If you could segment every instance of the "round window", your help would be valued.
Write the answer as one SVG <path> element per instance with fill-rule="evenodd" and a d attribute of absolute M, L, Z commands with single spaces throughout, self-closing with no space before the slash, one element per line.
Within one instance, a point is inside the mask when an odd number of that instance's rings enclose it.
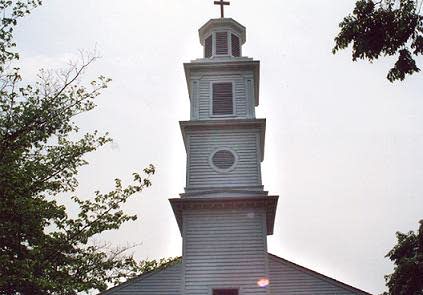
<path fill-rule="evenodd" d="M 213 166 L 218 169 L 216 170 L 227 171 L 234 167 L 236 160 L 236 156 L 234 152 L 228 149 L 219 149 L 213 153 L 211 157 L 211 161 L 213 165 Z"/>

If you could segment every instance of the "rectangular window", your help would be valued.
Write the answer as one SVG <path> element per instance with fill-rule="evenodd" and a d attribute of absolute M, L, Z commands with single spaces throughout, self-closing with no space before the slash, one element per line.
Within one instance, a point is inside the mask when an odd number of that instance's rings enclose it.
<path fill-rule="evenodd" d="M 238 294 L 238 289 L 214 289 L 213 291 L 213 295 L 238 295 L 239 293 Z"/>
<path fill-rule="evenodd" d="M 233 96 L 233 84 L 230 82 L 223 83 L 212 83 L 212 115 L 234 115 Z"/>
<path fill-rule="evenodd" d="M 228 33 L 226 32 L 216 32 L 216 54 L 219 55 L 228 55 Z"/>

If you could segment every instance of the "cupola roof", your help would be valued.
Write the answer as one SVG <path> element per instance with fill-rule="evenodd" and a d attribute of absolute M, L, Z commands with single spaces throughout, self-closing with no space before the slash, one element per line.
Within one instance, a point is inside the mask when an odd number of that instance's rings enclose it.
<path fill-rule="evenodd" d="M 199 30 L 200 43 L 204 46 L 205 44 L 205 40 L 211 33 L 215 31 L 219 31 L 223 30 L 230 31 L 237 34 L 240 38 L 241 44 L 242 46 L 246 41 L 246 28 L 235 20 L 231 18 L 218 18 L 216 19 L 212 19 L 202 26 Z"/>

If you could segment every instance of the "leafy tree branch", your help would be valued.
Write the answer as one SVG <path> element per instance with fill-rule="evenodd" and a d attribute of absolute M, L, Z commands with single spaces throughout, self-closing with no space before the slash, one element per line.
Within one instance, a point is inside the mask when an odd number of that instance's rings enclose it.
<path fill-rule="evenodd" d="M 71 197 L 79 209 L 75 216 L 70 216 L 65 206 L 58 204 L 64 193 L 73 194 L 78 187 L 77 174 L 80 167 L 88 164 L 85 158 L 87 154 L 92 152 L 112 141 L 107 133 L 101 134 L 97 131 L 81 135 L 74 118 L 95 108 L 95 100 L 108 86 L 111 79 L 101 76 L 89 83 L 82 83 L 84 72 L 96 59 L 96 55 L 82 54 L 80 63 L 70 63 L 67 68 L 60 71 L 42 70 L 36 82 L 27 85 L 23 83 L 18 64 L 19 54 L 14 50 L 13 31 L 19 20 L 41 4 L 39 0 L 0 0 L 0 13 L 3 17 L 0 26 L 0 256 L 0 294 L 77 294 L 94 290 L 104 290 L 111 284 L 115 284 L 145 271 L 151 266 L 157 267 L 166 261 L 152 261 L 148 266 L 135 260 L 128 252 L 132 246 L 114 247 L 106 243 L 101 244 L 95 243 L 101 233 L 119 228 L 125 222 L 136 220 L 136 216 L 125 213 L 123 206 L 129 199 L 151 185 L 151 178 L 156 169 L 151 164 L 140 173 L 134 173 L 132 182 L 126 186 L 117 178 L 114 189 L 105 193 L 95 192 L 92 198 Z"/>
<path fill-rule="evenodd" d="M 423 1 L 419 0 L 384 0 L 376 2 L 372 0 L 361 0 L 356 2 L 355 8 L 351 14 L 345 17 L 339 25 L 340 31 L 335 39 L 335 46 L 333 49 L 333 53 L 346 48 L 352 43 L 352 60 L 365 59 L 372 61 L 384 56 L 398 56 L 397 60 L 394 65 L 389 71 L 386 78 L 391 82 L 405 79 L 406 75 L 410 75 L 420 72 L 420 68 L 417 65 L 415 58 L 423 54 L 423 18 L 421 9 Z"/>

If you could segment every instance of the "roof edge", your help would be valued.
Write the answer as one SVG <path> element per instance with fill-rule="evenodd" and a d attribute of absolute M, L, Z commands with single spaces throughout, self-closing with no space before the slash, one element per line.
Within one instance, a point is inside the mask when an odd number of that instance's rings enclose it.
<path fill-rule="evenodd" d="M 290 261 L 281 257 L 275 255 L 268 252 L 268 255 L 272 258 L 276 260 L 278 260 L 284 263 L 286 263 L 300 271 L 306 272 L 308 274 L 315 277 L 342 288 L 347 290 L 353 292 L 357 293 L 361 295 L 372 295 L 372 294 L 352 286 L 342 282 L 310 269 Z"/>
<path fill-rule="evenodd" d="M 144 279 L 161 272 L 172 267 L 174 267 L 182 263 L 182 256 L 179 256 L 173 260 L 168 262 L 157 269 L 147 272 L 143 273 L 120 284 L 119 284 L 97 294 L 98 295 L 106 295 L 111 294 L 111 292 L 117 291 L 136 281 Z"/>

